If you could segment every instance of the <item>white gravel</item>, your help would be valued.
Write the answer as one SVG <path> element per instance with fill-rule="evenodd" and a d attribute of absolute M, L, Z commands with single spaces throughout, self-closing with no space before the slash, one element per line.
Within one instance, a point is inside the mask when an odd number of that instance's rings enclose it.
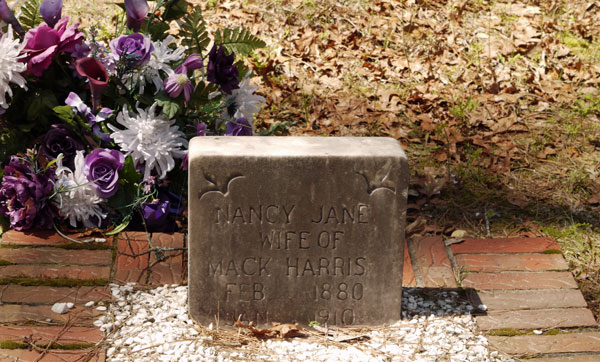
<path fill-rule="evenodd" d="M 513 361 L 508 357 L 489 349 L 487 339 L 477 331 L 476 324 L 469 312 L 475 309 L 465 301 L 461 301 L 456 292 L 430 292 L 425 296 L 416 289 L 404 289 L 403 304 L 403 319 L 392 325 L 360 330 L 363 339 L 347 342 L 333 342 L 311 330 L 309 338 L 273 339 L 264 341 L 238 335 L 236 331 L 219 331 L 195 324 L 189 317 L 187 311 L 187 286 L 166 286 L 146 291 L 135 291 L 133 283 L 125 286 L 111 285 L 114 300 L 105 316 L 93 323 L 108 334 L 107 361 L 176 361 L 180 362 L 212 360 L 217 361 L 438 361 Z M 357 331 L 348 330 L 348 334 L 356 335 Z"/>

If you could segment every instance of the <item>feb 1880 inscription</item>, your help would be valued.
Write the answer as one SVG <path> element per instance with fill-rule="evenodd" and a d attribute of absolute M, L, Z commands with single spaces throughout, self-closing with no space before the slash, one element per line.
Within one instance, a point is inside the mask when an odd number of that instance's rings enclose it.
<path fill-rule="evenodd" d="M 407 160 L 399 144 L 393 139 L 373 138 L 240 137 L 204 137 L 193 139 L 190 146 L 189 189 L 189 312 L 197 322 L 229 325 L 238 318 L 260 325 L 276 322 L 295 322 L 306 325 L 312 321 L 332 325 L 379 324 L 400 319 L 404 230 L 408 177 Z"/>

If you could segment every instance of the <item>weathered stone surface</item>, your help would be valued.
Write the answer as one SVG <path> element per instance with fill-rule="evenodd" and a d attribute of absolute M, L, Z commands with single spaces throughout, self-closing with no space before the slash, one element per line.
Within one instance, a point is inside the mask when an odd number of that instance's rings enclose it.
<path fill-rule="evenodd" d="M 106 335 L 99 328 L 93 327 L 77 327 L 71 326 L 64 332 L 64 326 L 28 326 L 7 325 L 0 327 L 0 341 L 7 341 L 22 342 L 28 337 L 37 344 L 57 343 L 66 344 L 91 344 L 99 342 Z M 59 338 L 55 340 L 56 336 Z"/>
<path fill-rule="evenodd" d="M 83 266 L 73 265 L 69 266 L 47 265 L 8 265 L 4 266 L 0 266 L 0 278 L 19 278 L 23 277 L 41 279 L 49 279 L 62 278 L 86 280 L 100 279 L 104 279 L 108 280 L 110 277 L 110 266 Z"/>
<path fill-rule="evenodd" d="M 506 353 L 520 355 L 529 355 L 559 353 L 586 352 L 600 352 L 600 332 L 587 332 L 583 333 L 576 333 L 552 335 L 530 335 L 506 337 L 500 336 L 487 336 L 488 340 L 494 348 Z"/>
<path fill-rule="evenodd" d="M 62 325 L 70 321 L 74 326 L 91 326 L 94 319 L 102 314 L 94 308 L 86 308 L 78 305 L 74 309 L 70 309 L 68 313 L 60 315 L 52 312 L 50 305 L 34 306 L 14 304 L 5 304 L 0 306 L 0 323 L 16 323 L 21 324 L 34 322 L 35 323 Z"/>
<path fill-rule="evenodd" d="M 455 256 L 456 262 L 459 266 L 463 266 L 467 270 L 475 272 L 515 271 L 521 271 L 568 270 L 568 266 L 562 255 L 558 254 L 508 254 L 500 255 L 478 254 L 460 254 Z"/>
<path fill-rule="evenodd" d="M 596 353 L 590 354 L 586 353 L 578 354 L 560 354 L 557 356 L 551 357 L 547 357 L 535 358 L 528 361 L 532 362 L 596 362 L 600 361 L 600 353 Z"/>
<path fill-rule="evenodd" d="M 493 253 L 497 254 L 514 253 L 539 253 L 550 250 L 560 250 L 558 243 L 552 238 L 521 238 L 489 239 L 479 239 L 467 238 L 462 242 L 451 245 L 452 252 L 456 254 Z"/>
<path fill-rule="evenodd" d="M 506 272 L 502 273 L 469 273 L 463 281 L 461 286 L 480 290 L 500 290 L 549 289 L 573 289 L 578 287 L 570 272 Z"/>
<path fill-rule="evenodd" d="M 64 238 L 59 234 L 51 230 L 38 230 L 29 232 L 25 232 L 13 230 L 9 230 L 1 235 L 0 245 L 29 246 L 77 246 L 81 247 L 81 245 L 70 241 Z M 112 244 L 112 237 L 103 237 L 100 235 L 97 237 L 79 233 L 68 233 L 67 236 L 75 240 L 88 241 L 91 239 L 99 239 L 104 240 L 93 243 L 95 247 L 102 247 L 106 246 L 108 249 Z"/>
<path fill-rule="evenodd" d="M 189 306 L 192 317 L 203 324 L 213 322 L 218 318 L 225 325 L 229 325 L 241 314 L 243 320 L 264 324 L 273 321 L 307 324 L 312 321 L 334 325 L 357 324 L 378 324 L 400 319 L 404 234 L 408 173 L 407 159 L 396 140 L 380 138 L 236 137 L 203 137 L 193 139 L 190 146 L 189 197 Z"/>
<path fill-rule="evenodd" d="M 112 261 L 112 250 L 68 250 L 56 248 L 43 247 L 37 248 L 25 248 L 4 248 L 0 249 L 0 259 L 11 263 L 20 264 L 51 264 L 74 265 L 110 265 Z"/>
<path fill-rule="evenodd" d="M 69 302 L 77 304 L 84 304 L 90 301 L 94 301 L 111 300 L 110 290 L 106 287 L 91 287 L 87 286 L 77 287 L 61 287 L 39 286 L 22 286 L 10 284 L 8 285 L 0 285 L 0 302 L 5 303 L 42 304 L 53 304 L 59 302 Z"/>
<path fill-rule="evenodd" d="M 413 267 L 408 250 L 407 244 L 405 240 L 404 249 L 404 259 L 403 270 L 402 285 L 406 287 L 416 287 L 416 282 Z"/>
<path fill-rule="evenodd" d="M 475 317 L 480 330 L 488 330 L 506 328 L 522 329 L 535 328 L 542 329 L 546 328 L 591 327 L 597 327 L 597 324 L 590 310 L 585 308 L 570 308 L 566 309 L 541 309 L 529 310 L 489 312 L 487 315 Z"/>
<path fill-rule="evenodd" d="M 12 349 L 0 349 L 0 360 L 5 361 L 34 362 L 40 361 L 47 362 L 74 362 L 79 361 L 102 362 L 106 361 L 105 351 L 87 350 L 76 350 L 72 351 L 62 350 L 50 350 L 42 357 L 41 353 L 35 351 Z"/>
<path fill-rule="evenodd" d="M 588 306 L 581 293 L 578 289 L 552 289 L 548 290 L 506 290 L 476 291 L 476 296 L 479 300 L 478 304 L 483 304 L 487 306 L 490 311 L 510 310 L 533 309 L 564 308 L 584 308 Z"/>

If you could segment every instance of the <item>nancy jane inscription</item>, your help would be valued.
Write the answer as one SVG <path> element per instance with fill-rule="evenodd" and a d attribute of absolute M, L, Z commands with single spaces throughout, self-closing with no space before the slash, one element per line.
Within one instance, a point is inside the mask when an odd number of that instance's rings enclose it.
<path fill-rule="evenodd" d="M 272 205 L 244 206 L 240 206 L 232 207 L 230 204 L 223 208 L 219 207 L 214 208 L 214 223 L 219 224 L 290 224 L 292 221 L 292 215 L 297 205 Z M 320 206 L 311 219 L 312 224 L 368 224 L 368 205 L 364 204 L 359 204 L 351 207 L 341 206 Z"/>
<path fill-rule="evenodd" d="M 278 225 L 297 224 L 297 205 L 262 205 L 213 207 L 213 223 L 224 226 L 256 224 L 269 227 L 258 231 L 256 242 L 262 250 L 323 249 L 337 249 L 344 246 L 345 231 L 335 229 L 336 225 L 342 228 L 369 223 L 369 208 L 367 204 L 360 203 L 350 206 L 321 205 L 316 207 L 308 219 L 311 225 L 327 225 L 326 229 L 318 231 L 298 230 L 272 230 Z M 285 277 L 359 277 L 367 274 L 367 258 L 362 256 L 353 257 L 335 256 L 307 257 L 285 256 L 284 271 Z M 208 262 L 206 274 L 210 277 L 269 277 L 275 274 L 274 261 L 272 257 L 253 255 L 239 259 L 221 259 Z M 311 291 L 312 299 L 316 302 L 339 301 L 361 301 L 365 292 L 363 282 L 320 282 L 316 281 Z M 222 301 L 258 302 L 266 300 L 268 292 L 264 284 L 259 280 L 252 282 L 225 282 L 222 297 Z M 345 308 L 332 310 L 320 308 L 315 311 L 314 320 L 324 323 L 343 324 L 352 324 L 355 318 L 353 309 Z M 257 318 L 256 322 L 265 321 L 268 311 L 251 313 Z M 248 314 L 242 310 L 243 317 L 248 318 Z"/>

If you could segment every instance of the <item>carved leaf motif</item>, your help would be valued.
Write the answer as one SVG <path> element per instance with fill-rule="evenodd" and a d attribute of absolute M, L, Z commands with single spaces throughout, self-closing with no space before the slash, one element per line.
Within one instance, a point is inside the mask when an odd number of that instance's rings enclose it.
<path fill-rule="evenodd" d="M 383 189 L 384 190 L 388 190 L 396 194 L 395 183 L 391 180 L 389 178 L 393 165 L 386 164 L 379 170 L 373 174 L 372 172 L 364 170 L 362 171 L 356 171 L 356 174 L 360 175 L 365 181 L 367 185 L 367 191 L 370 196 L 377 190 Z"/>
<path fill-rule="evenodd" d="M 225 196 L 227 196 L 229 192 L 229 187 L 232 181 L 238 178 L 243 178 L 244 176 L 239 173 L 232 173 L 221 179 L 217 179 L 217 176 L 211 175 L 204 171 L 202 171 L 206 184 L 202 186 L 200 191 L 198 194 L 198 199 L 201 199 L 203 195 L 209 192 L 216 192 L 220 193 Z"/>

